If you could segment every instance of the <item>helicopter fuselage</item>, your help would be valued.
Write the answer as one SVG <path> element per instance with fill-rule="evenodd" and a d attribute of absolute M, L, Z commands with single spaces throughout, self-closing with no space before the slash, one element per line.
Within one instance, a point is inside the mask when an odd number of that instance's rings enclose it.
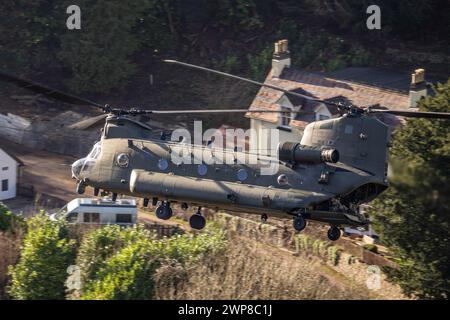
<path fill-rule="evenodd" d="M 386 188 L 386 143 L 378 151 L 372 144 L 371 135 L 387 134 L 386 126 L 375 118 L 345 117 L 312 123 L 306 129 L 300 145 L 312 147 L 333 147 L 339 150 L 342 161 L 337 163 L 304 163 L 282 162 L 276 157 L 269 157 L 226 149 L 217 149 L 204 146 L 149 139 L 149 129 L 139 122 L 127 118 L 113 117 L 107 120 L 101 140 L 87 157 L 81 160 L 74 175 L 82 184 L 114 193 L 145 198 L 157 198 L 165 201 L 178 202 L 213 208 L 281 216 L 295 215 L 302 211 L 310 219 L 339 224 L 359 224 L 344 215 L 354 213 L 356 205 L 370 200 Z M 261 169 L 276 166 L 277 170 L 272 174 L 263 174 Z M 191 160 L 179 163 L 180 154 Z M 382 160 L 380 166 L 374 157 Z"/>

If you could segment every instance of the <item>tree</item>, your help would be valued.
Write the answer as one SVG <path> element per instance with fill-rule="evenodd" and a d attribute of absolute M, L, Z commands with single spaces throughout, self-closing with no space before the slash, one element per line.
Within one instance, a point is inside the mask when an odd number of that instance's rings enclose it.
<path fill-rule="evenodd" d="M 36 299 L 64 299 L 65 295 L 65 282 L 68 276 L 67 269 L 74 261 L 74 250 L 75 240 L 68 240 L 68 231 L 65 222 L 53 222 L 44 214 L 42 213 L 27 220 L 28 230 L 21 251 L 20 259 L 17 265 L 11 268 L 9 273 L 12 279 L 12 283 L 9 294 L 15 299 L 23 300 Z"/>
<path fill-rule="evenodd" d="M 66 11 L 63 3 L 55 1 L 37 0 L 32 2 L 24 0 L 6 0 L 0 2 L 0 12 L 5 13 L 0 20 L 0 28 L 2 31 L 0 34 L 0 64 L 1 68 L 20 73 L 24 73 L 33 69 L 41 71 L 45 67 L 48 73 L 48 67 L 55 67 L 60 66 L 56 60 L 56 52 L 59 45 L 58 37 L 60 32 L 65 26 Z"/>
<path fill-rule="evenodd" d="M 139 48 L 139 42 L 133 30 L 142 14 L 147 8 L 150 1 L 144 0 L 129 2 L 100 0 L 92 1 L 83 0 L 79 2 L 82 14 L 81 30 L 66 30 L 66 34 L 61 36 L 61 49 L 59 57 L 64 65 L 72 72 L 72 76 L 68 83 L 71 89 L 77 92 L 107 92 L 113 88 L 124 87 L 123 85 L 136 70 L 135 66 L 131 61 L 130 57 Z"/>
<path fill-rule="evenodd" d="M 445 299 L 450 297 L 450 167 L 450 128 L 448 120 L 422 119 L 410 119 L 404 128 L 396 129 L 391 150 L 391 165 L 393 173 L 390 189 L 373 202 L 369 213 L 373 219 L 374 226 L 397 259 L 400 268 L 386 270 L 389 277 L 401 286 L 406 294 L 426 299 Z M 450 81 L 445 84 L 437 85 L 435 96 L 424 99 L 419 104 L 421 111 L 433 111 L 450 112 Z"/>
<path fill-rule="evenodd" d="M 24 220 L 22 216 L 21 215 L 17 215 L 13 213 L 1 202 L 0 203 L 0 231 L 6 232 L 15 233 L 24 226 Z"/>

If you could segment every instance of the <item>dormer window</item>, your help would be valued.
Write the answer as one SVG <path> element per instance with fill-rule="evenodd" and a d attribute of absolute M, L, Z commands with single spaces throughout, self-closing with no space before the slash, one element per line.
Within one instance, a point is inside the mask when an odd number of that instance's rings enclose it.
<path fill-rule="evenodd" d="M 280 110 L 283 112 L 280 112 L 280 126 L 289 127 L 292 119 L 292 111 L 290 107 L 282 106 L 281 106 Z"/>

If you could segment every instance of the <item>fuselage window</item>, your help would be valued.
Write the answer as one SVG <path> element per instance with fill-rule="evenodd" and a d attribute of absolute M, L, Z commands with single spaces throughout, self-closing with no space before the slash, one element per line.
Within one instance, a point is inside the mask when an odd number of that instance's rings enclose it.
<path fill-rule="evenodd" d="M 198 174 L 202 176 L 206 175 L 208 170 L 207 166 L 204 164 L 200 164 L 198 167 Z"/>
<path fill-rule="evenodd" d="M 158 168 L 163 171 L 167 169 L 169 165 L 167 160 L 165 159 L 160 159 L 158 162 Z"/>
<path fill-rule="evenodd" d="M 240 169 L 239 171 L 238 169 L 237 175 L 239 180 L 242 181 L 246 180 L 248 178 L 248 174 L 246 170 L 244 169 Z"/>
<path fill-rule="evenodd" d="M 351 125 L 346 125 L 345 128 L 344 132 L 347 134 L 352 134 L 353 132 L 353 126 Z"/>

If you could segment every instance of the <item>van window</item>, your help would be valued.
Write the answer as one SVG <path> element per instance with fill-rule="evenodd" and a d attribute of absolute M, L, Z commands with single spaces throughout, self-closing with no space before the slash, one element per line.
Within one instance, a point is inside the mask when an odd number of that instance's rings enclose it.
<path fill-rule="evenodd" d="M 71 213 L 67 215 L 67 222 L 72 223 L 76 223 L 78 220 L 78 212 L 71 212 Z"/>
<path fill-rule="evenodd" d="M 86 223 L 100 223 L 100 214 L 98 213 L 91 213 L 85 212 L 83 215 L 83 222 Z"/>
<path fill-rule="evenodd" d="M 130 214 L 116 214 L 116 223 L 132 223 L 132 215 Z"/>

